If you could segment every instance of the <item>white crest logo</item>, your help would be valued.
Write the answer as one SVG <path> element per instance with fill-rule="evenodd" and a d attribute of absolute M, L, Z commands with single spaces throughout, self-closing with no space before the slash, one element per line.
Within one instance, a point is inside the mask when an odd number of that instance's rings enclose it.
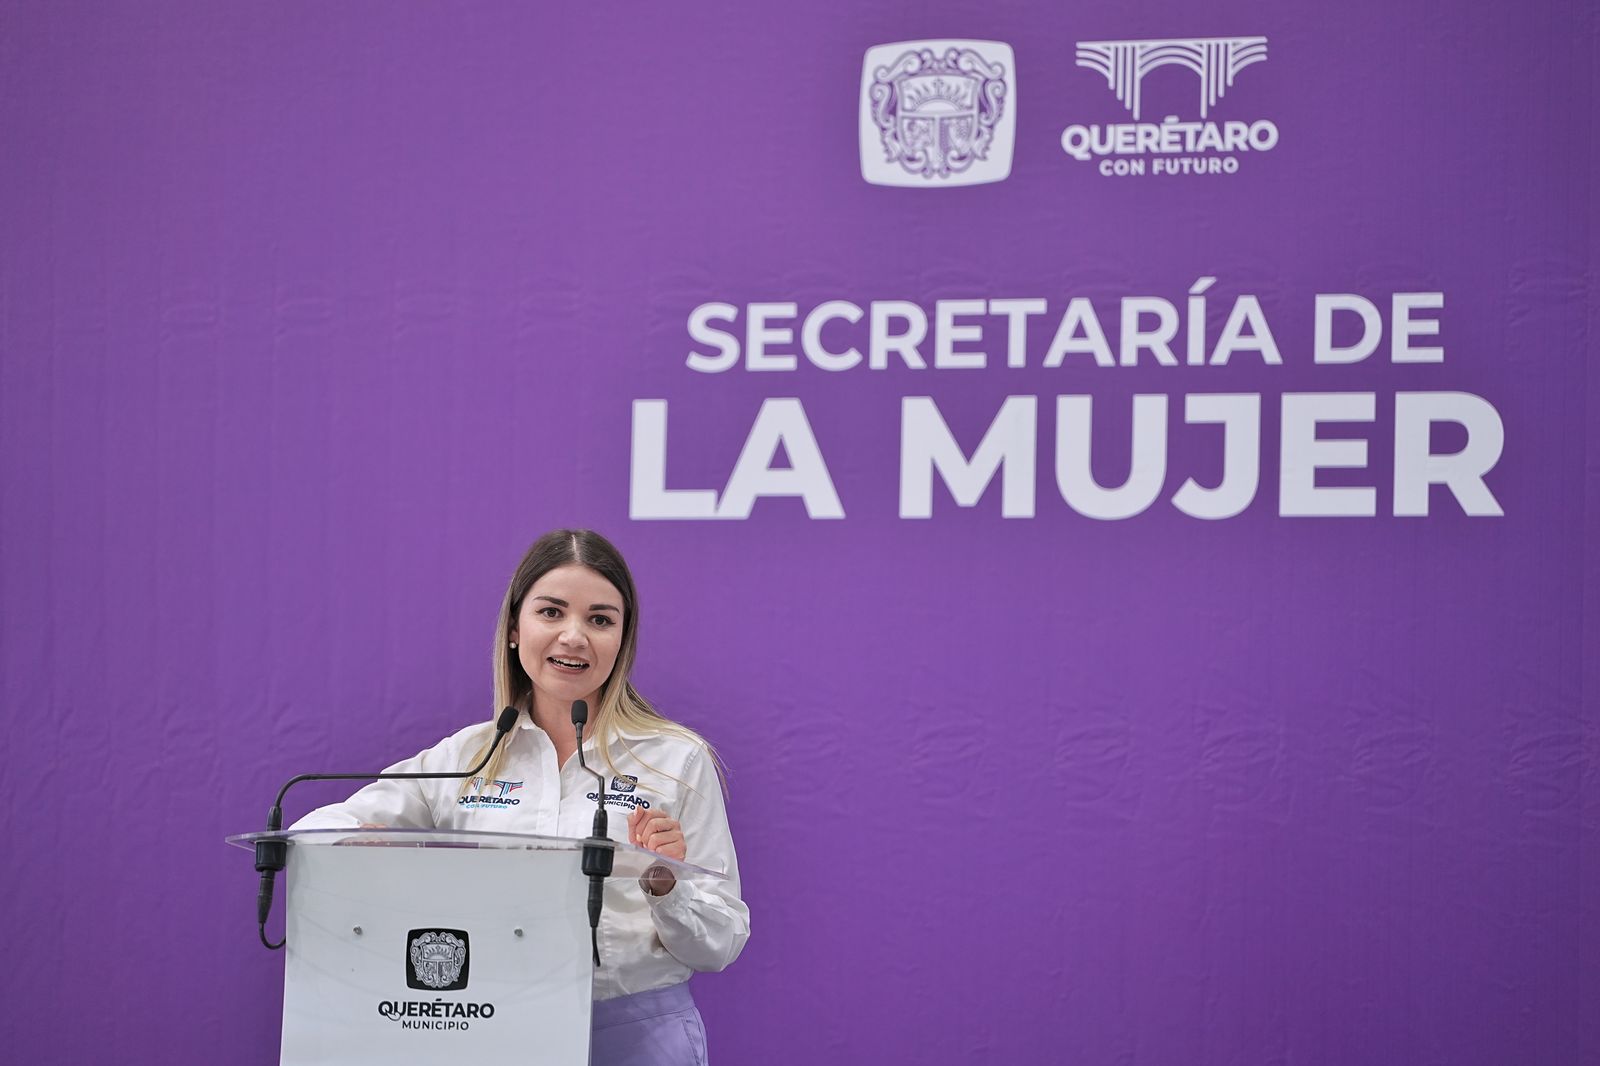
<path fill-rule="evenodd" d="M 1129 41 L 1099 41 L 1077 42 L 1076 65 L 1097 71 L 1105 77 L 1108 85 L 1137 121 L 1141 116 L 1141 87 L 1144 76 L 1153 70 L 1166 65 L 1178 65 L 1194 71 L 1200 82 L 1200 115 L 1205 119 L 1209 110 L 1223 95 L 1243 68 L 1267 59 L 1267 39 L 1261 36 L 1249 37 Z"/>
<path fill-rule="evenodd" d="M 430 988 L 443 989 L 457 982 L 467 955 L 467 945 L 463 940 L 444 930 L 431 930 L 412 938 L 409 945 L 410 960 L 417 979 Z"/>
<path fill-rule="evenodd" d="M 1001 181 L 1010 173 L 1015 124 L 1016 75 L 1011 47 L 998 42 L 930 39 L 875 46 L 867 51 L 863 67 L 859 127 L 860 159 L 864 180 L 874 184 L 900 186 L 965 185 Z"/>

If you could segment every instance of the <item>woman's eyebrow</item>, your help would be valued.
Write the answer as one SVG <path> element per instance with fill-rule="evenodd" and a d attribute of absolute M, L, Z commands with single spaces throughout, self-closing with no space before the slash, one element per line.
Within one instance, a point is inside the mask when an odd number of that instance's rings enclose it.
<path fill-rule="evenodd" d="M 558 606 L 565 608 L 570 606 L 569 602 L 556 597 L 545 595 L 538 595 L 533 599 L 546 601 Z M 618 613 L 622 613 L 620 608 L 609 604 L 599 603 L 590 605 L 590 611 L 610 611 Z"/>

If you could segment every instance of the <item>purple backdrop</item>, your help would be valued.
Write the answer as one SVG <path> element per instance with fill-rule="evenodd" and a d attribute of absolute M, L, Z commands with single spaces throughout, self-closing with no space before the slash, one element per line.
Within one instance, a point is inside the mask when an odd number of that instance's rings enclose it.
<path fill-rule="evenodd" d="M 1600 1062 L 1596 644 L 1600 471 L 1593 356 L 1596 13 L 1593 4 L 1087 5 L 638 5 L 86 5 L 0 4 L 0 659 L 6 739 L 7 1056 L 15 1061 L 100 1062 L 109 1048 L 172 1064 L 275 1062 L 282 961 L 256 945 L 249 860 L 220 837 L 259 825 L 276 784 L 294 771 L 385 763 L 489 713 L 490 628 L 509 568 L 537 532 L 570 523 L 606 530 L 631 558 L 644 598 L 640 688 L 725 753 L 754 936 L 732 972 L 696 979 L 716 1061 L 1479 1064 Z M 687 365 L 694 308 L 763 302 L 881 301 L 1045 299 L 1018 369 L 1004 365 L 1004 320 L 988 318 L 986 368 L 697 372 Z M 1208 118 L 1274 124 L 1274 147 L 1234 153 L 1236 173 L 1109 176 L 1062 150 L 1065 127 L 1135 122 L 1103 77 L 1075 61 L 1079 43 L 1172 38 L 1266 37 L 1267 59 L 1238 69 Z M 863 56 L 871 46 L 949 38 L 1009 44 L 1010 176 L 995 184 L 895 170 L 912 189 L 867 183 L 858 154 Z M 763 400 L 799 398 L 846 517 L 812 520 L 799 499 L 759 498 L 745 521 L 630 519 L 634 400 L 669 402 L 666 487 L 722 490 Z M 1090 297 L 1115 347 L 1122 299 L 1153 295 L 1184 311 L 1190 283 L 1210 275 L 1210 341 L 1241 294 L 1257 296 L 1283 362 L 1242 350 L 1224 366 L 1099 366 L 1085 353 L 1043 365 L 1067 300 Z M 1000 477 L 968 508 L 934 477 L 931 519 L 901 518 L 902 401 L 927 395 L 969 456 L 1007 396 L 1038 397 L 1035 515 L 1003 519 Z M 1504 516 L 1472 515 L 1449 489 L 1434 488 L 1427 517 L 1394 516 L 1395 396 L 1416 390 L 1480 396 L 1504 427 L 1504 452 L 1482 479 Z M 1318 484 L 1375 486 L 1375 516 L 1296 518 L 1279 514 L 1281 395 L 1372 393 L 1375 418 L 1318 431 L 1370 442 L 1365 469 L 1323 472 Z M 1121 522 L 1085 517 L 1055 490 L 1056 395 L 1094 397 L 1094 471 L 1109 486 L 1127 474 L 1133 394 L 1169 396 L 1166 486 L 1152 506 Z M 1217 483 L 1221 430 L 1183 422 L 1185 396 L 1218 392 L 1261 396 L 1260 490 L 1237 518 L 1196 520 L 1167 502 L 1186 477 Z M 1313 362 L 1315 296 L 1359 293 L 1384 312 L 1384 343 L 1359 364 Z M 1389 299 L 1442 292 L 1437 364 L 1390 361 Z M 1174 65 L 1145 74 L 1142 123 L 1200 120 L 1196 74 Z M 829 350 L 867 345 L 866 323 L 824 331 Z M 1433 449 L 1459 450 L 1467 434 L 1442 424 Z"/>

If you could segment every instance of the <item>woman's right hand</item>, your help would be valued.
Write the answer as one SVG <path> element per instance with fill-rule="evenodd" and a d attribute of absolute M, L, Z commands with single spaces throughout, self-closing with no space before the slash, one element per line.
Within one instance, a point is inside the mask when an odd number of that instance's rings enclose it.
<path fill-rule="evenodd" d="M 384 840 L 353 838 L 347 838 L 336 841 L 336 845 L 347 846 L 353 845 L 360 846 L 383 846 L 392 842 Z M 384 830 L 390 827 L 386 825 L 375 823 L 360 823 L 357 830 Z"/>

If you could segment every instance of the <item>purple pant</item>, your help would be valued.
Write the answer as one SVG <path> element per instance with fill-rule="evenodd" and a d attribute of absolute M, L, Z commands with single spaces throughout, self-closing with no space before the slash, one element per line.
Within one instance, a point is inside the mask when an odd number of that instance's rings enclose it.
<path fill-rule="evenodd" d="M 666 988 L 595 1002 L 592 1009 L 591 1066 L 707 1066 L 706 1041 L 702 1020 L 685 983 Z"/>

